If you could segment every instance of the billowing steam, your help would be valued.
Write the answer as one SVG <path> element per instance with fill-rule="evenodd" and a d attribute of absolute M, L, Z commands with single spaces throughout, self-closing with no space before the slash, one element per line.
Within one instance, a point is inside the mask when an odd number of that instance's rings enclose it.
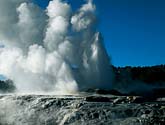
<path fill-rule="evenodd" d="M 54 0 L 50 2 L 46 10 L 43 10 L 28 0 L 0 0 L 0 46 L 1 44 L 0 53 L 0 74 L 1 74 L 14 81 L 16 87 L 19 92 L 52 92 L 60 94 L 71 93 L 77 92 L 80 89 L 95 87 L 109 87 L 111 80 L 111 72 L 109 58 L 102 44 L 102 39 L 100 33 L 97 32 L 95 25 L 96 25 L 95 6 L 90 0 L 80 8 L 77 12 L 73 12 L 69 4 L 60 0 Z"/>

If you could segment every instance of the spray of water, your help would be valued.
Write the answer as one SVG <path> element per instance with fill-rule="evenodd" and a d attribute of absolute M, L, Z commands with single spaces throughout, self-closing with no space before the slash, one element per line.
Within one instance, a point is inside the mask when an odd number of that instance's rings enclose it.
<path fill-rule="evenodd" d="M 29 0 L 0 0 L 0 43 L 2 47 L 0 49 L 0 73 L 13 81 L 17 89 L 17 92 L 51 92 L 60 94 L 73 93 L 85 88 L 110 87 L 111 77 L 110 61 L 102 42 L 102 38 L 96 27 L 96 19 L 95 12 L 96 8 L 92 1 L 88 0 L 86 4 L 82 5 L 76 12 L 73 12 L 69 4 L 61 0 L 54 0 L 50 2 L 46 10 L 43 10 Z"/>

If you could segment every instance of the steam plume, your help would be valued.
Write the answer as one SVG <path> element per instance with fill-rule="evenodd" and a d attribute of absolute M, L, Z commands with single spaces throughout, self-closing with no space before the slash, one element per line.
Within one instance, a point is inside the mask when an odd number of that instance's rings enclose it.
<path fill-rule="evenodd" d="M 50 2 L 46 10 L 43 10 L 28 0 L 0 0 L 0 44 L 4 46 L 0 48 L 0 74 L 1 74 L 14 81 L 18 92 L 53 92 L 59 94 L 74 93 L 81 89 L 95 87 L 110 87 L 111 77 L 111 72 L 109 58 L 103 45 L 101 35 L 97 32 L 96 27 L 95 5 L 90 0 L 85 4 L 76 12 L 72 12 L 71 6 L 66 2 L 59 0 L 54 0 Z"/>

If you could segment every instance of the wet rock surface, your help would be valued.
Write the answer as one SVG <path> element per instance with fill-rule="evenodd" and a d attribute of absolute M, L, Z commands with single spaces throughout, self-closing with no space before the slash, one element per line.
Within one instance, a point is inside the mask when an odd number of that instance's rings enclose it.
<path fill-rule="evenodd" d="M 156 98 L 151 100 L 147 98 L 135 96 L 128 96 L 98 95 L 94 95 L 84 94 L 86 95 L 66 96 L 42 95 L 8 95 L 4 96 L 4 95 L 0 97 L 0 124 L 5 125 L 68 125 L 66 124 L 73 125 L 94 125 L 92 124 L 101 125 L 153 125 L 151 124 L 160 125 L 165 125 L 165 98 Z"/>

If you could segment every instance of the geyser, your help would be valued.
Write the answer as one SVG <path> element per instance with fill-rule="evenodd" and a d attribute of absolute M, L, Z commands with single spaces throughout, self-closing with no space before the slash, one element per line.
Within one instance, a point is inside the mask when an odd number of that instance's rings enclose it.
<path fill-rule="evenodd" d="M 59 94 L 75 93 L 80 89 L 91 88 L 110 87 L 111 79 L 111 71 L 109 58 L 103 45 L 101 36 L 96 27 L 95 5 L 90 0 L 74 13 L 69 4 L 61 0 L 54 0 L 50 2 L 46 10 L 43 10 L 39 7 L 29 0 L 0 0 L 0 45 L 2 46 L 0 49 L 0 73 L 13 81 L 17 89 L 17 92 L 51 92 Z"/>

